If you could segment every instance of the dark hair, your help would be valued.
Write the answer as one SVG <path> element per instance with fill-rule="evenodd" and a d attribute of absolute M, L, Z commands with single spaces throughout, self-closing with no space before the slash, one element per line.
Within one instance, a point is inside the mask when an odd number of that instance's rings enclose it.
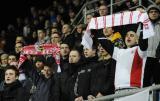
<path fill-rule="evenodd" d="M 40 56 L 36 56 L 35 60 L 35 64 L 37 61 L 42 62 L 45 64 L 46 62 L 46 60 L 44 56 L 42 55 L 38 55 Z"/>
<path fill-rule="evenodd" d="M 58 34 L 61 38 L 61 33 L 59 32 L 53 32 L 55 33 L 51 33 L 50 36 L 50 38 L 52 34 Z"/>
<path fill-rule="evenodd" d="M 65 44 L 68 45 L 68 46 L 71 51 L 71 47 L 68 42 L 63 42 L 59 45 Z"/>
<path fill-rule="evenodd" d="M 15 45 L 19 43 L 20 45 L 21 43 L 23 47 L 24 45 L 24 43 L 22 42 L 17 42 Z"/>
<path fill-rule="evenodd" d="M 17 66 L 12 65 L 8 66 L 5 70 L 5 72 L 10 69 L 14 71 L 15 71 L 15 75 L 18 76 L 19 76 L 19 70 L 15 67 Z"/>

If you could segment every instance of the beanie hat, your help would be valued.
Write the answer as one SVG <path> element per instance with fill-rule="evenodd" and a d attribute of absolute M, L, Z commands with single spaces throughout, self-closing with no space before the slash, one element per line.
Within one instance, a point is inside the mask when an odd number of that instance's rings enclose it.
<path fill-rule="evenodd" d="M 148 14 L 150 10 L 155 9 L 159 11 L 160 14 L 160 8 L 156 5 L 151 5 L 147 8 L 147 12 Z"/>

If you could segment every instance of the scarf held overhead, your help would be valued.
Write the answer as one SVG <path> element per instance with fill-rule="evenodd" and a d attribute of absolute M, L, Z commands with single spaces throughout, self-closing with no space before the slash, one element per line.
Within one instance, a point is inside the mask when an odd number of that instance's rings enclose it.
<path fill-rule="evenodd" d="M 147 13 L 143 13 L 139 11 L 129 11 L 125 12 L 114 14 L 111 15 L 98 17 L 92 18 L 90 22 L 87 27 L 86 32 L 85 34 L 88 34 L 91 35 L 89 30 L 92 29 L 102 29 L 107 27 L 111 27 L 125 25 L 131 24 L 142 23 L 143 25 L 143 38 L 145 39 L 150 37 L 154 35 L 154 32 L 153 27 L 151 21 L 150 21 Z M 93 47 L 89 44 L 93 43 L 92 41 L 90 42 L 86 41 L 86 39 L 87 38 L 83 38 L 81 39 L 85 39 L 85 40 L 82 40 L 81 44 L 86 47 L 89 48 Z M 85 37 L 87 37 L 85 36 L 87 35 L 82 36 Z"/>
<path fill-rule="evenodd" d="M 57 64 L 60 64 L 60 49 L 57 45 L 53 44 L 45 44 L 41 45 L 34 45 L 24 46 L 22 50 L 22 52 L 19 59 L 19 68 L 20 66 L 26 59 L 25 55 L 24 57 L 25 54 L 30 55 L 41 55 L 52 54 L 52 55 L 55 59 Z"/>

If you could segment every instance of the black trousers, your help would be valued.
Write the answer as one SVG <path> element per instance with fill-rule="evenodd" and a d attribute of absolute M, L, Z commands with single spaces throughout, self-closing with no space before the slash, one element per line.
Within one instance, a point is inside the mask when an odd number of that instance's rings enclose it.
<path fill-rule="evenodd" d="M 160 64 L 158 59 L 156 58 L 147 57 L 147 59 L 144 72 L 143 86 L 145 87 L 150 86 L 154 83 L 156 84 L 160 84 Z"/>

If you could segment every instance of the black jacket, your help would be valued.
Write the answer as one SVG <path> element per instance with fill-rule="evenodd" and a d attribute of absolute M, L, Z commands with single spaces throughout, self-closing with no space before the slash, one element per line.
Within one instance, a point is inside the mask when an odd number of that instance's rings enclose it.
<path fill-rule="evenodd" d="M 93 57 L 90 57 L 83 60 L 81 64 L 72 65 L 74 69 L 74 67 L 79 67 L 77 71 L 78 72 L 76 72 L 71 76 L 71 80 L 74 82 L 72 84 L 73 88 L 72 88 L 73 90 L 71 94 L 71 97 L 74 98 L 81 96 L 84 98 L 82 99 L 87 99 L 87 96 L 90 94 L 91 90 L 90 92 L 91 78 L 91 72 L 93 68 L 98 68 L 96 64 L 97 64 L 98 60 L 97 62 L 98 57 L 97 56 Z M 72 101 L 74 99 L 70 100 Z"/>
<path fill-rule="evenodd" d="M 60 84 L 58 84 L 59 82 L 58 78 L 56 74 L 53 75 L 49 78 L 45 78 L 43 75 L 39 74 L 31 62 L 27 60 L 27 61 L 22 64 L 23 70 L 25 70 L 29 75 L 33 82 L 36 87 L 36 91 L 34 93 L 31 98 L 32 100 L 33 101 L 59 101 L 58 94 L 57 92 L 59 92 L 56 86 Z"/>
<path fill-rule="evenodd" d="M 61 77 L 61 81 L 63 81 L 61 85 L 64 85 L 61 87 L 65 88 L 66 92 L 65 94 L 63 93 L 66 96 L 67 100 L 61 100 L 64 101 L 74 101 L 74 99 L 81 96 L 85 99 L 87 98 L 87 97 L 90 93 L 90 84 L 91 70 L 91 66 L 88 62 L 84 62 L 82 59 L 77 63 L 73 64 L 69 64 L 69 68 L 65 70 L 66 71 L 62 73 Z"/>
<path fill-rule="evenodd" d="M 101 93 L 103 95 L 113 94 L 114 92 L 114 83 L 115 67 L 116 63 L 115 60 L 111 59 L 107 60 L 100 61 L 97 65 L 96 68 L 92 69 L 91 82 L 91 95 L 96 96 L 97 96 L 98 93 Z"/>
<path fill-rule="evenodd" d="M 65 36 L 67 37 L 63 36 L 61 40 L 62 40 L 62 43 L 66 43 L 71 47 L 69 48 L 73 48 L 73 47 L 75 44 L 75 38 L 73 34 L 68 34 L 70 35 Z"/>
<path fill-rule="evenodd" d="M 56 93 L 59 93 L 59 97 L 60 101 L 71 101 L 69 100 L 68 91 L 69 93 L 67 86 L 67 81 L 70 75 L 69 72 L 69 70 L 68 65 L 69 67 L 68 63 L 66 63 L 60 66 L 65 66 L 61 68 L 63 68 L 63 70 L 60 74 L 59 72 L 59 85 L 58 89 L 59 87 L 59 92 Z"/>
<path fill-rule="evenodd" d="M 29 93 L 27 93 L 27 91 L 23 88 L 21 83 L 17 80 L 11 84 L 6 84 L 4 83 L 3 91 L 1 93 L 1 101 L 28 101 L 29 99 Z"/>

